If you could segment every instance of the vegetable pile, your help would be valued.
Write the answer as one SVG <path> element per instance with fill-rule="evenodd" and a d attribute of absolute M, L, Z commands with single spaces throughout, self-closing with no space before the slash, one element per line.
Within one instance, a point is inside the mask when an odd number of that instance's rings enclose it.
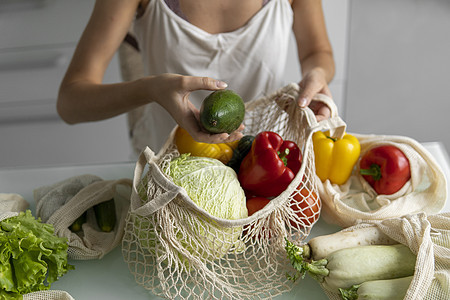
<path fill-rule="evenodd" d="M 66 239 L 57 237 L 54 233 L 54 229 L 51 224 L 41 223 L 40 219 L 35 219 L 29 210 L 22 212 L 17 216 L 6 219 L 0 222 L 0 259 L 1 263 L 0 268 L 0 298 L 13 299 L 21 299 L 21 295 L 37 291 L 50 289 L 51 284 L 70 270 L 75 268 L 67 262 L 67 255 L 68 245 Z"/>
<path fill-rule="evenodd" d="M 315 156 L 316 173 L 323 183 L 327 180 L 334 184 L 341 185 L 347 182 L 351 175 L 354 167 L 359 160 L 361 176 L 372 186 L 377 194 L 390 195 L 395 193 L 401 189 L 411 178 L 411 173 L 409 160 L 400 149 L 392 145 L 383 145 L 371 148 L 364 155 L 360 155 L 361 147 L 357 138 L 350 134 L 346 134 L 340 139 L 336 139 L 330 136 L 329 132 L 322 132 L 321 131 L 313 133 L 313 141 Z"/>
<path fill-rule="evenodd" d="M 238 174 L 238 183 L 245 193 L 246 205 L 249 216 L 261 209 L 286 189 L 299 171 L 302 164 L 302 154 L 300 148 L 292 141 L 284 140 L 277 133 L 270 131 L 259 132 L 256 136 L 247 135 L 237 142 L 226 144 L 214 144 L 198 143 L 183 129 L 179 127 L 175 133 L 174 141 L 184 161 L 187 156 L 182 155 L 190 154 L 189 160 L 193 159 L 201 162 L 200 157 L 219 160 Z M 311 225 L 319 218 L 321 205 L 318 195 L 299 186 L 299 193 L 293 196 L 291 208 L 297 216 L 297 221 L 305 225 Z M 192 180 L 187 188 L 192 199 L 202 208 L 202 201 L 212 206 L 216 205 L 210 199 L 198 201 L 198 193 L 206 193 L 211 187 L 203 188 L 205 178 L 199 177 Z M 183 182 L 173 180 L 178 186 Z M 171 164 L 178 164 L 177 157 Z M 291 221 L 293 227 L 300 225 Z M 221 184 L 217 187 L 221 190 Z M 224 199 L 219 200 L 226 203 Z"/>
<path fill-rule="evenodd" d="M 296 272 L 293 276 L 287 275 L 290 279 L 295 280 L 308 274 L 319 282 L 327 290 L 334 293 L 339 293 L 344 300 L 357 299 L 403 299 L 415 270 L 416 257 L 407 246 L 397 243 L 389 238 L 377 228 L 368 228 L 356 229 L 350 232 L 341 232 L 319 237 L 300 247 L 286 239 L 286 252 Z"/>

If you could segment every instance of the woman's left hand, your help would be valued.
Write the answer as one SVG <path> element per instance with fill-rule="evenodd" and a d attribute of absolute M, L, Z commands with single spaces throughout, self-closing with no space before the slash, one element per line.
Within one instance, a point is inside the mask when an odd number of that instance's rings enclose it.
<path fill-rule="evenodd" d="M 300 107 L 305 107 L 309 106 L 316 116 L 317 121 L 324 120 L 330 118 L 331 112 L 328 106 L 322 102 L 312 100 L 317 93 L 321 93 L 333 98 L 327 84 L 325 73 L 319 69 L 314 69 L 305 74 L 299 85 L 301 89 L 297 102 Z"/>

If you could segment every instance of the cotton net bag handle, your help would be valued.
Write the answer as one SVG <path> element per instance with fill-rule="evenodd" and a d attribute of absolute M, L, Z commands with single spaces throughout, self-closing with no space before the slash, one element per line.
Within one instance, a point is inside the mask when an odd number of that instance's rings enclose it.
<path fill-rule="evenodd" d="M 183 195 L 188 198 L 185 189 L 171 182 L 163 173 L 157 163 L 158 157 L 148 146 L 141 153 L 136 163 L 133 180 L 132 192 L 131 195 L 130 212 L 131 212 L 140 216 L 147 216 L 154 213 L 169 203 L 178 195 Z M 162 192 L 158 193 L 158 195 L 142 205 L 142 200 L 141 200 L 137 189 L 142 179 L 147 163 L 148 165 L 148 172 L 145 176 L 152 179 L 152 180 Z"/>
<path fill-rule="evenodd" d="M 309 127 L 306 133 L 306 138 L 309 139 L 314 132 L 328 130 L 330 134 L 330 137 L 338 139 L 342 138 L 345 134 L 346 128 L 346 124 L 339 116 L 337 107 L 333 99 L 325 94 L 319 93 L 313 96 L 312 101 L 318 101 L 327 105 L 331 112 L 330 117 L 319 122 L 317 121 L 316 116 L 312 110 L 308 107 L 300 109 L 296 102 L 291 99 L 296 100 L 299 96 L 301 89 L 297 83 L 291 83 L 282 89 L 281 88 L 280 93 L 285 95 L 292 99 L 281 98 L 287 99 L 284 101 L 282 100 L 278 102 L 279 106 L 283 107 L 284 111 L 289 115 L 289 123 L 294 122 L 298 122 L 304 118 L 307 120 L 300 121 L 300 125 L 307 126 Z M 299 125 L 299 124 L 288 124 L 288 127 L 294 128 Z"/>
<path fill-rule="evenodd" d="M 306 114 L 308 125 L 310 128 L 311 133 L 327 130 L 330 132 L 330 137 L 340 139 L 345 135 L 346 127 L 346 123 L 339 117 L 338 113 L 338 109 L 334 101 L 328 96 L 324 94 L 319 93 L 314 96 L 312 100 L 322 102 L 330 108 L 331 114 L 330 118 L 318 122 L 314 113 L 311 109 L 306 110 Z"/>

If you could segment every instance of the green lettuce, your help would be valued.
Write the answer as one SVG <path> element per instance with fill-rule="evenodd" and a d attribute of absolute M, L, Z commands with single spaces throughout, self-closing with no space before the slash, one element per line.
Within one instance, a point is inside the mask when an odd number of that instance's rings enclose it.
<path fill-rule="evenodd" d="M 51 284 L 74 267 L 67 262 L 67 252 L 68 248 L 67 239 L 58 237 L 54 233 L 54 227 L 50 224 L 43 223 L 38 219 L 34 218 L 30 210 L 25 211 L 27 212 L 22 212 L 17 216 L 6 219 L 0 222 L 0 260 L 1 264 L 0 269 L 0 299 L 21 299 L 21 295 L 36 291 L 45 290 L 50 289 Z"/>

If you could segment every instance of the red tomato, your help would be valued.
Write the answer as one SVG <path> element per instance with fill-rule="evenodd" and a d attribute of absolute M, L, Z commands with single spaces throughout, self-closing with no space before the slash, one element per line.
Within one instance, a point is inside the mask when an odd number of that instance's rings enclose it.
<path fill-rule="evenodd" d="M 303 225 L 303 227 L 312 225 L 319 218 L 320 214 L 321 202 L 319 198 L 316 193 L 305 188 L 301 188 L 300 193 L 295 194 L 291 203 L 291 208 L 297 215 L 299 219 L 297 220 L 302 224 L 296 224 L 296 222 L 292 220 L 290 222 L 292 226 L 297 227 Z"/>
<path fill-rule="evenodd" d="M 249 199 L 248 197 L 246 203 L 248 211 L 248 216 L 250 216 L 254 214 L 257 211 L 261 209 L 267 205 L 270 201 L 270 200 L 264 197 L 250 197 Z"/>
<path fill-rule="evenodd" d="M 248 216 L 252 215 L 256 212 L 266 206 L 270 201 L 271 200 L 264 197 L 257 197 L 249 195 L 246 196 L 248 196 L 246 202 L 247 207 L 248 211 Z M 260 239 L 265 236 L 270 239 L 271 235 L 268 231 L 263 228 L 261 229 L 262 231 L 257 235 Z M 244 232 L 245 234 L 249 234 L 249 233 L 253 235 L 253 233 L 251 233 L 254 229 L 254 224 L 250 224 L 244 227 Z"/>

